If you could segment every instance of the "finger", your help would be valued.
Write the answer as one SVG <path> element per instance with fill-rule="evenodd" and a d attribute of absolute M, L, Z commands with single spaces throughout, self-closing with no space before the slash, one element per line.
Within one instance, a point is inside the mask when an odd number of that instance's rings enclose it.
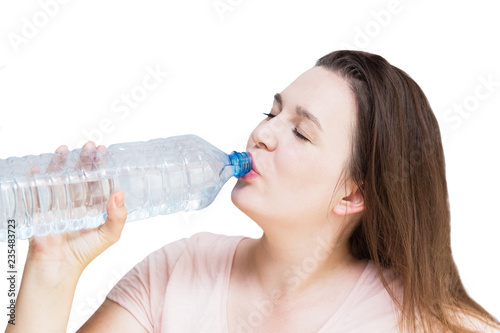
<path fill-rule="evenodd" d="M 102 145 L 100 145 L 96 148 L 99 153 L 97 155 L 96 162 L 99 166 L 104 163 L 104 164 L 107 163 L 108 159 L 108 154 L 106 150 L 106 146 Z"/>
<path fill-rule="evenodd" d="M 66 145 L 61 145 L 61 146 L 57 148 L 47 168 L 47 173 L 56 173 L 62 171 L 63 168 L 66 163 L 68 157 L 68 153 L 69 149 Z"/>
<path fill-rule="evenodd" d="M 108 201 L 106 208 L 107 212 L 107 217 L 105 223 L 99 227 L 100 236 L 104 243 L 108 246 L 113 244 L 119 240 L 123 228 L 126 220 L 127 215 L 127 211 L 124 204 L 124 195 L 123 191 L 115 191 Z"/>
<path fill-rule="evenodd" d="M 85 143 L 80 152 L 80 154 L 79 159 L 77 163 L 77 167 L 78 169 L 87 170 L 93 170 L 94 168 L 93 158 L 92 157 L 93 151 L 96 147 L 94 142 L 92 141 L 87 141 L 89 142 Z"/>
<path fill-rule="evenodd" d="M 83 147 L 83 148 L 90 149 L 95 148 L 96 146 L 94 142 L 93 141 L 89 141 L 85 143 Z"/>

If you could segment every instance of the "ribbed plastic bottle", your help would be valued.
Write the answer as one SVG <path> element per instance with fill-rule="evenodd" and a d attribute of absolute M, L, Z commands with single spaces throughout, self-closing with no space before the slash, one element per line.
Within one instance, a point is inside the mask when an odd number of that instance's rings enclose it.
<path fill-rule="evenodd" d="M 234 152 L 228 155 L 204 140 L 194 135 L 183 135 L 170 138 L 110 145 L 105 151 L 84 148 L 36 156 L 12 157 L 0 161 L 0 241 L 6 241 L 8 219 L 14 219 L 17 238 L 25 239 L 34 235 L 38 236 L 70 230 L 96 227 L 106 220 L 106 204 L 113 191 L 122 190 L 125 194 L 125 203 L 128 213 L 127 222 L 143 219 L 163 214 L 202 209 L 212 203 L 222 187 L 232 176 L 241 177 L 252 169 L 251 156 L 245 152 Z"/>

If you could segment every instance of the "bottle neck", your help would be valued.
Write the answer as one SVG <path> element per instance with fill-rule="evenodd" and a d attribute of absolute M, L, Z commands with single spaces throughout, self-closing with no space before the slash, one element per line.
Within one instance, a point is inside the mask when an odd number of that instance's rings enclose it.
<path fill-rule="evenodd" d="M 239 152 L 233 151 L 229 156 L 230 161 L 230 165 L 232 165 L 234 169 L 233 176 L 239 178 L 244 175 L 248 173 L 252 170 L 252 162 L 251 155 L 245 152 Z"/>

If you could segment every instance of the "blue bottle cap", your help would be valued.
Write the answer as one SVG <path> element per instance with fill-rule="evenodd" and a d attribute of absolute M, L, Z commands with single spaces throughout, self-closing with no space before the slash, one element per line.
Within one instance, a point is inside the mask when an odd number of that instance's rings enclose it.
<path fill-rule="evenodd" d="M 233 167 L 234 165 L 234 171 L 233 176 L 239 178 L 244 175 L 248 173 L 252 170 L 252 162 L 251 155 L 245 152 L 238 152 L 234 151 L 229 155 L 230 163 Z"/>

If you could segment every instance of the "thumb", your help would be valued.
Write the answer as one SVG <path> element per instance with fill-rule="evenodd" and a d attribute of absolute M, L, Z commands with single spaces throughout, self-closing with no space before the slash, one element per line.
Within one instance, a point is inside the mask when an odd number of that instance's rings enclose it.
<path fill-rule="evenodd" d="M 106 208 L 107 212 L 107 217 L 105 223 L 99 226 L 99 232 L 101 239 L 108 246 L 110 246 L 118 241 L 125 223 L 127 215 L 127 211 L 124 204 L 124 195 L 123 191 L 115 191 L 112 195 L 108 201 Z"/>

